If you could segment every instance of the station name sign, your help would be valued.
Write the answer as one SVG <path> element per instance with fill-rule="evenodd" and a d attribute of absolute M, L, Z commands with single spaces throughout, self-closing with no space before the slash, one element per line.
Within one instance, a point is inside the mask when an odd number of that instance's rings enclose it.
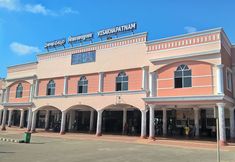
<path fill-rule="evenodd" d="M 75 36 L 70 36 L 68 39 L 68 43 L 70 43 L 71 44 L 81 42 L 79 43 L 86 41 L 94 39 L 93 38 L 93 33 L 89 33 L 87 34 Z"/>
<path fill-rule="evenodd" d="M 99 31 L 98 33 L 98 37 L 101 37 L 109 35 L 117 34 L 123 32 L 132 31 L 137 29 L 137 24 L 135 21 L 134 23 L 130 23 L 125 25 L 118 26 L 111 28 Z"/>
<path fill-rule="evenodd" d="M 59 46 L 64 46 L 66 42 L 66 40 L 64 37 L 63 39 L 55 40 L 56 41 L 46 42 L 46 43 L 44 47 L 45 48 L 48 50 L 51 48 L 55 48 Z"/>
<path fill-rule="evenodd" d="M 97 34 L 100 39 L 104 38 L 105 37 L 109 38 L 113 35 L 118 35 L 119 33 L 132 32 L 137 29 L 137 24 L 138 23 L 135 22 L 131 23 L 114 27 L 98 31 Z M 91 33 L 80 35 L 74 36 L 70 36 L 68 39 L 68 43 L 72 45 L 71 46 L 76 43 L 80 43 L 82 44 L 84 42 L 89 41 L 93 42 L 92 41 L 94 37 L 94 35 L 91 31 Z M 62 45 L 65 49 L 66 39 L 67 38 L 63 38 L 63 39 L 56 40 L 54 41 L 46 42 L 44 48 L 48 50 L 47 51 L 52 48 L 56 49 L 57 47 L 61 47 Z"/>

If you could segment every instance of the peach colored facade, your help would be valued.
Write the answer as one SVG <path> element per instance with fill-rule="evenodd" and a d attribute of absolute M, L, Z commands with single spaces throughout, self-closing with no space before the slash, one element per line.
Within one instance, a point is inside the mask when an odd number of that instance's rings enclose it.
<path fill-rule="evenodd" d="M 65 114 L 71 110 L 95 110 L 97 113 L 97 135 L 100 135 L 101 131 L 102 112 L 106 110 L 122 110 L 126 109 L 130 111 L 134 109 L 140 110 L 142 123 L 141 126 L 141 136 L 146 136 L 146 112 L 149 111 L 150 127 L 149 137 L 152 138 L 154 135 L 153 117 L 156 109 L 165 111 L 172 110 L 180 111 L 185 109 L 188 111 L 194 110 L 209 109 L 210 114 L 215 107 L 219 110 L 221 122 L 225 122 L 225 119 L 230 119 L 230 124 L 234 124 L 231 113 L 234 111 L 235 78 L 235 48 L 230 42 L 222 28 L 218 28 L 204 31 L 151 41 L 147 40 L 147 33 L 141 33 L 70 48 L 45 53 L 37 55 L 37 62 L 13 66 L 8 68 L 8 72 L 1 90 L 1 109 L 25 109 L 36 113 L 42 110 L 57 110 L 62 113 L 61 122 L 65 123 L 66 116 Z M 175 80 L 174 73 L 180 65 L 187 65 L 191 72 L 191 86 L 185 87 L 175 88 Z M 71 64 L 72 54 L 77 54 L 91 51 L 95 51 L 95 61 L 73 65 Z M 117 84 L 116 79 L 120 72 L 124 72 L 128 78 L 128 89 L 124 90 L 116 91 Z M 83 75 L 88 81 L 88 89 L 86 94 L 78 93 L 78 82 Z M 55 94 L 51 95 L 47 95 L 47 88 L 50 80 L 55 81 Z M 20 82 L 23 86 L 23 96 L 20 98 L 16 98 L 16 88 Z M 34 130 L 36 125 L 33 117 L 29 118 L 31 122 L 27 128 Z M 231 138 L 235 138 L 235 128 L 230 128 Z M 226 141 L 222 130 L 221 139 L 221 143 Z M 65 125 L 61 124 L 61 131 L 63 134 Z M 226 129 L 223 124 L 220 129 Z M 228 78 L 231 72 L 231 79 Z M 194 118 L 189 113 L 190 118 Z M 199 132 L 199 126 L 197 128 Z"/>

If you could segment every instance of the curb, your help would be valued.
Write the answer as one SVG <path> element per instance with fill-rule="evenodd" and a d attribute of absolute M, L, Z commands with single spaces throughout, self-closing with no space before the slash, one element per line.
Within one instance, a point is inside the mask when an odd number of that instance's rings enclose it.
<path fill-rule="evenodd" d="M 0 137 L 0 141 L 4 141 L 8 142 L 19 143 L 19 140 L 6 138 Z"/>

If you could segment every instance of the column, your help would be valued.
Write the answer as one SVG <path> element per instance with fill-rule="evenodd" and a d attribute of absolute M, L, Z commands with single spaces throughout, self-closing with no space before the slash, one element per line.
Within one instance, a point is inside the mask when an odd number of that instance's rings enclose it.
<path fill-rule="evenodd" d="M 149 139 L 155 139 L 155 123 L 154 122 L 155 114 L 154 110 L 155 112 L 155 105 L 150 104 L 149 107 L 150 112 L 149 115 Z"/>
<path fill-rule="evenodd" d="M 9 94 L 9 87 L 7 87 L 4 94 L 4 103 L 7 103 L 8 102 Z"/>
<path fill-rule="evenodd" d="M 8 127 L 11 127 L 12 122 L 12 118 L 13 110 L 10 109 L 9 112 L 8 116 L 9 114 L 8 119 Z"/>
<path fill-rule="evenodd" d="M 195 137 L 198 138 L 199 136 L 199 128 L 200 130 L 199 123 L 199 115 L 200 109 L 195 107 L 194 110 L 194 117 L 195 131 Z"/>
<path fill-rule="evenodd" d="M 163 136 L 166 136 L 167 134 L 167 110 L 165 109 L 163 109 Z"/>
<path fill-rule="evenodd" d="M 149 67 L 146 66 L 142 67 L 142 89 L 145 90 L 147 89 L 148 81 L 148 68 Z"/>
<path fill-rule="evenodd" d="M 30 131 L 31 130 L 32 120 L 32 108 L 29 108 L 28 111 L 28 118 L 27 123 L 28 121 L 27 126 L 27 131 Z"/>
<path fill-rule="evenodd" d="M 6 124 L 7 112 L 7 108 L 4 108 L 3 111 L 3 117 L 2 122 L 2 126 L 1 130 L 4 130 L 2 131 L 6 130 Z"/>
<path fill-rule="evenodd" d="M 61 124 L 61 128 L 60 133 L 61 135 L 65 134 L 65 130 L 66 118 L 66 111 L 62 111 L 62 115 Z"/>
<path fill-rule="evenodd" d="M 101 136 L 102 134 L 102 114 L 103 110 L 98 110 L 97 115 L 97 125 L 96 136 Z"/>
<path fill-rule="evenodd" d="M 217 94 L 224 94 L 224 90 L 223 75 L 223 69 L 224 65 L 222 64 L 218 65 L 217 66 Z"/>
<path fill-rule="evenodd" d="M 156 72 L 151 72 L 149 76 L 149 85 L 150 97 L 155 97 L 156 95 L 157 80 L 156 79 Z"/>
<path fill-rule="evenodd" d="M 104 74 L 105 73 L 101 72 L 99 74 L 99 90 L 98 88 L 99 92 L 103 92 L 104 78 Z"/>
<path fill-rule="evenodd" d="M 125 125 L 127 121 L 127 109 L 124 108 L 123 111 L 123 125 L 122 129 L 123 128 L 122 132 L 124 135 L 125 131 Z"/>
<path fill-rule="evenodd" d="M 36 124 L 37 120 L 36 122 L 37 118 L 37 111 L 33 111 L 32 114 L 32 120 L 31 131 L 32 133 L 36 132 Z"/>
<path fill-rule="evenodd" d="M 2 122 L 2 118 L 3 110 L 4 109 L 0 110 L 0 125 Z"/>
<path fill-rule="evenodd" d="M 67 95 L 68 87 L 68 76 L 65 76 L 64 79 L 64 84 L 63 95 Z"/>
<path fill-rule="evenodd" d="M 20 116 L 20 123 L 19 127 L 22 128 L 24 127 L 24 109 L 19 110 L 21 111 Z"/>
<path fill-rule="evenodd" d="M 219 125 L 220 143 L 222 145 L 226 145 L 226 136 L 225 121 L 225 116 L 224 111 L 225 103 L 217 103 L 218 109 L 218 113 Z"/>
<path fill-rule="evenodd" d="M 35 86 L 34 95 L 35 97 L 38 96 L 38 91 L 39 85 L 39 81 L 40 80 L 36 79 Z"/>
<path fill-rule="evenodd" d="M 90 119 L 89 132 L 91 133 L 93 131 L 94 119 L 94 110 L 91 110 L 90 113 Z"/>
<path fill-rule="evenodd" d="M 235 83 L 235 66 L 233 66 L 232 69 L 232 83 L 233 87 L 232 85 L 233 89 L 233 98 L 235 98 L 235 85 L 234 87 Z"/>
<path fill-rule="evenodd" d="M 6 89 L 2 89 L 1 102 L 2 103 L 4 103 L 5 93 L 6 93 Z"/>
<path fill-rule="evenodd" d="M 147 110 L 141 110 L 141 138 L 146 138 L 146 114 Z"/>
<path fill-rule="evenodd" d="M 49 121 L 50 111 L 48 110 L 46 110 L 45 121 L 45 130 L 47 131 L 49 128 Z"/>
<path fill-rule="evenodd" d="M 34 90 L 33 86 L 35 85 L 31 84 L 30 87 L 30 92 L 29 101 L 32 102 L 33 98 Z"/>
<path fill-rule="evenodd" d="M 234 112 L 235 108 L 233 107 L 231 108 L 230 109 L 230 137 L 232 141 L 235 141 L 235 122 L 234 124 L 235 121 L 234 116 Z"/>

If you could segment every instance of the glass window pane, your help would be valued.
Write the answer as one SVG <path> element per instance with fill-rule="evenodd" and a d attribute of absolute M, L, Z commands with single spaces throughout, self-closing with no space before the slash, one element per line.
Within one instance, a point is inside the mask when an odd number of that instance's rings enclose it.
<path fill-rule="evenodd" d="M 184 79 L 184 83 L 183 87 L 192 87 L 192 83 L 191 79 L 192 81 L 191 77 L 185 77 Z"/>
<path fill-rule="evenodd" d="M 175 88 L 182 88 L 182 78 L 175 78 Z"/>
<path fill-rule="evenodd" d="M 182 77 L 182 71 L 175 71 L 175 78 L 177 78 Z"/>
<path fill-rule="evenodd" d="M 122 90 L 128 90 L 128 82 L 124 82 L 123 85 Z"/>
<path fill-rule="evenodd" d="M 81 86 L 79 86 L 78 89 L 78 93 L 82 93 L 82 91 L 83 87 Z"/>
<path fill-rule="evenodd" d="M 121 83 L 116 83 L 116 91 L 121 91 Z"/>
<path fill-rule="evenodd" d="M 126 75 L 124 78 L 123 76 L 123 81 L 128 81 L 128 77 Z"/>
<path fill-rule="evenodd" d="M 183 71 L 183 75 L 186 76 L 191 76 L 191 70 L 185 70 L 187 71 Z"/>

